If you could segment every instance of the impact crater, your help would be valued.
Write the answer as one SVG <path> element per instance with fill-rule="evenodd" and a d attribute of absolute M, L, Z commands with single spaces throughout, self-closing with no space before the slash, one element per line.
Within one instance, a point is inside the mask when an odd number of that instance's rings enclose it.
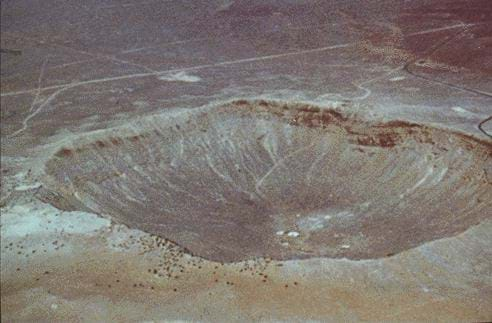
<path fill-rule="evenodd" d="M 345 114 L 337 110 L 303 104 L 240 100 L 222 106 L 172 115 L 162 114 L 100 133 L 87 135 L 56 152 L 45 165 L 47 188 L 73 207 L 111 216 L 114 221 L 169 239 L 195 255 L 214 261 L 233 262 L 262 256 L 280 260 L 316 257 L 363 259 L 386 257 L 433 240 L 456 235 L 492 216 L 492 144 L 460 133 L 401 121 L 376 122 Z"/>

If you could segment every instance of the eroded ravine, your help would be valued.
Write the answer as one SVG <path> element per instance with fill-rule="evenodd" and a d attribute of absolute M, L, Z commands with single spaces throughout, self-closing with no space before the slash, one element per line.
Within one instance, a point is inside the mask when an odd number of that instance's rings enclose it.
<path fill-rule="evenodd" d="M 230 104 L 198 112 L 156 116 L 114 129 L 82 138 L 71 146 L 63 147 L 47 162 L 45 185 L 64 198 L 64 202 L 102 214 L 108 214 L 116 221 L 174 241 L 194 254 L 212 260 L 228 262 L 260 257 L 279 259 L 326 257 L 361 259 L 384 257 L 415 247 L 425 242 L 458 234 L 492 215 L 492 145 L 461 134 L 404 122 L 375 123 L 344 115 L 334 110 L 304 105 L 257 101 L 237 101 Z"/>

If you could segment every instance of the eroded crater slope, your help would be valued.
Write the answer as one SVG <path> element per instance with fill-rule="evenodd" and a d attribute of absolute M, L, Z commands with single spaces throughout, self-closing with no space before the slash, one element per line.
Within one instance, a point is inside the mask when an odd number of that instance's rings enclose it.
<path fill-rule="evenodd" d="M 114 220 L 174 241 L 194 254 L 212 260 L 229 262 L 261 257 L 280 259 L 327 257 L 362 259 L 388 256 L 433 240 L 458 234 L 492 215 L 491 158 L 492 145 L 458 133 L 402 122 L 375 123 L 344 115 L 334 110 L 305 105 L 242 100 L 206 111 L 157 116 L 101 134 L 91 135 L 59 150 L 46 164 L 46 185 L 67 203 L 99 213 L 111 215 Z"/>

